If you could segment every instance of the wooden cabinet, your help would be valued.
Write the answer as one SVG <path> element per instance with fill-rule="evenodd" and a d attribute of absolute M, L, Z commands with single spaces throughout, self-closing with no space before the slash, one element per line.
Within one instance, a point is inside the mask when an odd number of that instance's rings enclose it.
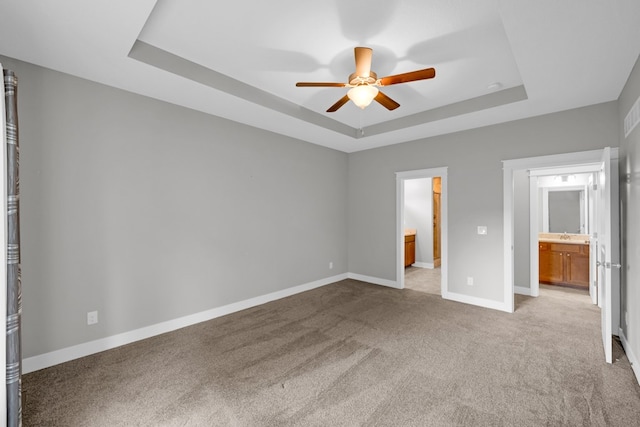
<path fill-rule="evenodd" d="M 588 288 L 589 284 L 589 245 L 585 244 L 573 244 L 546 242 L 539 242 L 539 281 L 543 283 L 554 284 L 568 285 Z"/>
<path fill-rule="evenodd" d="M 551 244 L 547 243 L 539 243 L 539 281 L 546 283 L 562 283 L 564 280 L 564 260 L 563 253 L 556 251 L 550 249 Z"/>
<path fill-rule="evenodd" d="M 405 261 L 404 266 L 406 267 L 415 263 L 415 234 L 405 234 Z"/>

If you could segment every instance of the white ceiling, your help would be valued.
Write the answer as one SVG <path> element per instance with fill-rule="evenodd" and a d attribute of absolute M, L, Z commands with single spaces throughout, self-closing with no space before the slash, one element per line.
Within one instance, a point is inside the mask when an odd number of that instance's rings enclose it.
<path fill-rule="evenodd" d="M 640 0 L 328 0 L 323 2 L 238 0 L 223 3 L 209 0 L 60 0 L 55 2 L 0 0 L 0 54 L 317 144 L 349 152 L 408 141 L 617 99 L 640 52 Z M 380 77 L 434 66 L 438 74 L 434 79 L 385 87 L 383 91 L 402 105 L 392 112 L 375 103 L 362 111 L 350 102 L 333 114 L 324 111 L 346 93 L 346 88 L 296 88 L 296 81 L 345 81 L 354 70 L 353 47 L 366 46 L 373 48 L 373 69 Z M 499 82 L 498 90 L 488 87 Z"/>

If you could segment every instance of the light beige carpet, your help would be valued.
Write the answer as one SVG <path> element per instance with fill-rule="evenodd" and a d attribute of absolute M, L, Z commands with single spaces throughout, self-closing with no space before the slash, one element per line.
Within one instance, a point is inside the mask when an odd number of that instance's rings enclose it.
<path fill-rule="evenodd" d="M 24 417 L 26 426 L 438 426 L 556 426 L 563 425 L 634 426 L 640 421 L 640 391 L 625 356 L 617 345 L 614 365 L 605 364 L 600 338 L 598 309 L 583 299 L 555 289 L 543 289 L 539 298 L 518 297 L 518 310 L 512 314 L 446 301 L 435 295 L 408 289 L 398 290 L 347 280 L 140 342 L 26 375 L 24 379 Z"/>
<path fill-rule="evenodd" d="M 441 269 L 439 268 L 429 269 L 409 266 L 405 268 L 405 288 L 436 295 L 441 295 Z"/>

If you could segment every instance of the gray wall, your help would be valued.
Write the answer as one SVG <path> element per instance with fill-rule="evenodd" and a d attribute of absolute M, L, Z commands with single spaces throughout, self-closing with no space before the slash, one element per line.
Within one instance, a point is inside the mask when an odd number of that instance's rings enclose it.
<path fill-rule="evenodd" d="M 28 357 L 79 344 L 347 272 L 347 154 L 335 151 L 5 58 L 0 58 L 4 66 L 15 71 L 19 79 L 19 111 L 21 155 L 21 210 L 23 286 L 23 356 Z M 100 323 L 87 327 L 86 312 L 98 309 Z"/>
<path fill-rule="evenodd" d="M 589 150 L 618 145 L 618 123 L 617 102 L 610 102 L 593 106 L 391 146 L 349 154 L 349 183 L 349 272 L 390 280 L 396 280 L 395 209 L 395 172 L 448 166 L 448 183 L 449 291 L 499 302 L 503 301 L 503 183 L 502 160 Z M 475 229 L 480 225 L 488 226 L 488 236 L 478 236 Z M 466 286 L 466 276 L 474 276 L 474 287 Z"/>
<path fill-rule="evenodd" d="M 514 170 L 514 193 L 513 191 L 514 204 L 514 285 L 519 287 L 530 288 L 530 190 L 529 175 L 527 170 Z"/>
<path fill-rule="evenodd" d="M 620 324 L 632 352 L 636 358 L 640 357 L 640 286 L 640 229 L 640 179 L 640 125 L 637 126 L 629 136 L 625 138 L 623 128 L 623 121 L 631 107 L 640 95 L 640 60 L 638 60 L 631 74 L 619 99 L 621 151 L 620 162 L 620 179 L 622 246 L 622 254 L 621 261 L 623 265 L 621 287 L 621 320 Z M 636 375 L 640 377 L 640 371 L 635 369 Z"/>

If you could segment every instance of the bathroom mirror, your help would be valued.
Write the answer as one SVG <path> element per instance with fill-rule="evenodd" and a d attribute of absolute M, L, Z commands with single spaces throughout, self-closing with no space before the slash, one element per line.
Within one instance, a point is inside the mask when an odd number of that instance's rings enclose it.
<path fill-rule="evenodd" d="M 537 180 L 538 194 L 538 223 L 540 232 L 549 233 L 590 234 L 595 216 L 594 195 L 593 174 L 589 174 L 539 176 Z"/>
<path fill-rule="evenodd" d="M 548 232 L 553 233 L 586 234 L 585 207 L 585 203 L 584 190 L 563 190 L 559 191 L 548 191 Z"/>

